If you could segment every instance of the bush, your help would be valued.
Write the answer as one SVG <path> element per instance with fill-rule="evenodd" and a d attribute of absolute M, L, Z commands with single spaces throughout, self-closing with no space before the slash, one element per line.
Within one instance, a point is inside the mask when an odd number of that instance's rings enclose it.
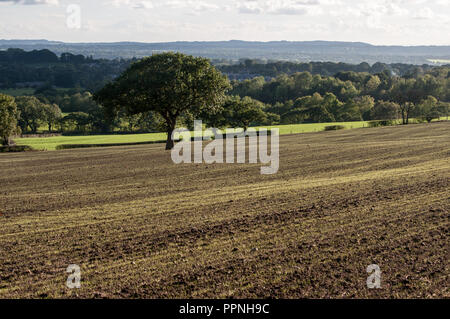
<path fill-rule="evenodd" d="M 345 126 L 339 125 L 334 125 L 330 126 L 326 126 L 324 130 L 327 131 L 341 130 L 345 129 Z"/>
<path fill-rule="evenodd" d="M 22 146 L 14 145 L 12 146 L 0 146 L 0 153 L 9 152 L 18 152 L 33 151 L 33 149 L 29 146 Z"/>
<path fill-rule="evenodd" d="M 160 141 L 136 142 L 134 143 L 117 143 L 97 144 L 64 144 L 58 145 L 56 146 L 56 150 L 76 149 L 81 148 L 105 147 L 122 146 L 133 146 L 137 145 L 158 144 L 167 142 L 164 139 Z"/>
<path fill-rule="evenodd" d="M 369 127 L 374 127 L 391 126 L 396 125 L 396 121 L 392 120 L 380 120 L 378 121 L 370 121 L 369 123 Z"/>
<path fill-rule="evenodd" d="M 427 122 L 426 119 L 419 117 L 413 119 L 409 119 L 409 123 L 412 124 L 418 124 Z"/>

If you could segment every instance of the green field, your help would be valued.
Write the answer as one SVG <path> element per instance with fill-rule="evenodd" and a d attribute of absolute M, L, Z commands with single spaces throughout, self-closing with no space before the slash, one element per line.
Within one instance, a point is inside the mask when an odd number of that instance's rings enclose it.
<path fill-rule="evenodd" d="M 27 145 L 37 150 L 55 150 L 58 145 L 75 144 L 106 144 L 129 143 L 137 143 L 141 142 L 165 140 L 167 135 L 164 133 L 150 133 L 148 134 L 134 134 L 112 135 L 101 135 L 79 136 L 61 136 L 42 138 L 21 138 L 15 140 L 18 145 Z"/>
<path fill-rule="evenodd" d="M 268 128 L 266 129 L 275 128 L 279 128 L 280 132 L 280 135 L 316 132 L 323 131 L 326 126 L 335 125 L 340 125 L 344 126 L 348 129 L 360 128 L 364 127 L 368 127 L 368 121 L 359 121 L 357 122 L 344 122 L 322 123 L 299 124 L 289 125 L 267 126 L 263 126 L 260 128 Z"/>
<path fill-rule="evenodd" d="M 35 89 L 33 88 L 21 88 L 19 89 L 0 89 L 0 93 L 16 97 L 16 96 L 33 95 L 35 91 Z"/>
<path fill-rule="evenodd" d="M 23 138 L 15 139 L 15 142 L 19 145 L 27 145 L 37 150 L 55 150 L 58 145 L 77 144 L 107 144 L 130 143 L 150 142 L 155 141 L 161 141 L 165 140 L 167 135 L 164 133 L 150 133 L 148 134 L 127 134 L 105 135 L 73 136 L 61 136 L 41 138 Z M 279 128 L 281 135 L 315 132 L 323 131 L 326 126 L 333 125 L 342 125 L 349 129 L 367 127 L 369 122 L 360 121 L 362 122 L 323 123 L 302 124 L 290 125 L 271 126 L 257 127 L 260 128 Z"/>
<path fill-rule="evenodd" d="M 41 138 L 19 138 L 14 141 L 19 145 L 27 145 L 36 150 L 55 150 L 58 145 L 79 144 L 110 144 L 133 143 L 163 141 L 167 138 L 165 133 L 149 133 L 145 134 L 126 134 L 104 135 L 70 136 L 61 136 Z M 282 135 L 317 132 L 324 131 L 326 126 L 335 125 L 341 125 L 346 127 L 346 129 L 351 129 L 367 127 L 369 122 L 365 121 L 360 121 L 356 122 L 344 122 L 322 123 L 300 124 L 289 125 L 267 126 L 256 127 L 256 129 L 263 128 L 278 128 L 281 136 Z M 442 121 L 448 118 L 441 118 Z M 411 119 L 411 123 L 415 120 Z M 397 122 L 400 124 L 400 120 Z"/>

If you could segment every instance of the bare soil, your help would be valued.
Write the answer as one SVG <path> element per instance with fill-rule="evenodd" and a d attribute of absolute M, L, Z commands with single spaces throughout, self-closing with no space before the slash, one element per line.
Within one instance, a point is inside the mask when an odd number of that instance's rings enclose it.
<path fill-rule="evenodd" d="M 274 175 L 260 176 L 260 164 L 173 164 L 169 155 L 160 144 L 43 152 L 0 154 L 0 298 L 355 298 L 449 298 L 450 122 L 280 136 L 280 171 Z M 81 289 L 66 288 L 66 268 L 71 264 L 80 265 L 82 273 Z M 377 263 L 381 269 L 381 289 L 368 289 L 366 267 Z"/>

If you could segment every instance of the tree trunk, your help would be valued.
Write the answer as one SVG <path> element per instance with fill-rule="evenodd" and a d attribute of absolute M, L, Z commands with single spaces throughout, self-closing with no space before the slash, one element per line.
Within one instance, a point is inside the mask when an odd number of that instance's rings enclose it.
<path fill-rule="evenodd" d="M 175 125 L 176 121 L 171 121 L 167 123 L 167 135 L 166 150 L 172 150 L 174 146 L 174 142 L 172 136 L 173 132 L 175 129 Z"/>
<path fill-rule="evenodd" d="M 166 146 L 166 150 L 172 150 L 174 147 L 174 142 L 172 136 L 174 130 L 175 130 L 177 119 L 177 115 L 168 113 L 170 114 L 161 114 L 162 116 L 165 120 L 167 136 Z"/>
<path fill-rule="evenodd" d="M 3 146 L 9 146 L 10 144 L 10 138 L 6 136 L 2 137 L 1 141 Z"/>
<path fill-rule="evenodd" d="M 405 115 L 405 109 L 403 109 L 401 110 L 402 118 L 402 124 L 405 125 L 406 124 Z"/>

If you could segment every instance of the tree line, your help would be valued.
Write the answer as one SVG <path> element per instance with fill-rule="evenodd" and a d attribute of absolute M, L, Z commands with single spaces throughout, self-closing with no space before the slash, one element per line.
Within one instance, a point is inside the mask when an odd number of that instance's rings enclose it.
<path fill-rule="evenodd" d="M 239 78 L 245 75 L 255 77 L 255 76 L 274 77 L 284 74 L 289 75 L 300 72 L 308 72 L 314 75 L 334 75 L 340 72 L 350 72 L 376 74 L 386 71 L 393 75 L 400 76 L 412 76 L 432 70 L 433 66 L 425 64 L 420 66 L 411 64 L 397 63 L 390 64 L 378 62 L 371 65 L 366 62 L 358 64 L 327 62 L 304 62 L 274 61 L 264 62 L 257 59 L 242 59 L 238 64 L 226 64 L 218 66 L 219 70 L 231 77 Z"/>
<path fill-rule="evenodd" d="M 450 99 L 450 67 L 439 67 L 413 77 L 407 76 L 403 77 L 393 76 L 386 71 L 376 74 L 349 72 L 340 72 L 333 76 L 312 75 L 308 72 L 301 72 L 290 75 L 284 74 L 268 81 L 263 77 L 256 77 L 252 79 L 241 81 L 232 81 L 232 89 L 229 94 L 243 97 L 248 96 L 267 105 L 266 111 L 280 116 L 280 124 L 292 124 L 306 122 L 331 122 L 385 119 L 386 120 L 402 118 L 404 124 L 408 124 L 411 117 L 425 118 L 447 116 Z M 390 105 L 389 111 L 385 106 Z"/>
<path fill-rule="evenodd" d="M 78 87 L 90 90 L 95 90 L 99 89 L 109 81 L 116 77 L 127 68 L 135 59 L 127 60 L 119 59 L 113 60 L 95 59 L 81 55 L 76 55 L 69 53 L 63 53 L 60 57 L 48 50 L 36 50 L 28 52 L 21 49 L 9 49 L 5 51 L 0 51 L 0 88 L 13 88 L 27 86 L 36 86 L 49 85 L 64 88 L 73 88 Z"/>
<path fill-rule="evenodd" d="M 450 96 L 450 67 L 441 67 L 401 77 L 392 75 L 388 70 L 375 74 L 349 71 L 339 72 L 332 76 L 314 75 L 307 71 L 280 75 L 270 80 L 260 77 L 242 81 L 231 81 L 207 60 L 177 53 L 163 53 L 135 62 L 119 76 L 94 93 L 79 89 L 61 91 L 48 84 L 36 90 L 34 96 L 23 96 L 14 98 L 3 95 L 1 101 L 2 114 L 12 114 L 4 117 L 0 131 L 4 137 L 18 131 L 9 127 L 16 126 L 23 132 L 37 132 L 43 124 L 51 131 L 86 133 L 118 131 L 145 132 L 163 131 L 169 133 L 177 126 L 192 127 L 194 119 L 202 118 L 211 127 L 248 127 L 254 125 L 266 125 L 369 120 L 392 120 L 401 118 L 406 125 L 412 117 L 425 121 L 448 115 Z M 7 125 L 13 117 L 18 122 L 11 126 Z M 173 141 L 168 140 L 167 148 L 171 147 Z"/>

